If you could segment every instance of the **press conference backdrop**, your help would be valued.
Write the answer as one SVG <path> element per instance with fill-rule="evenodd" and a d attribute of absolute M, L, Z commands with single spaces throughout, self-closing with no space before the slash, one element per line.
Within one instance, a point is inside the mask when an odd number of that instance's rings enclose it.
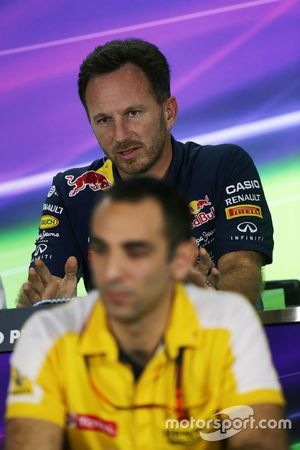
<path fill-rule="evenodd" d="M 299 405 L 300 397 L 300 374 L 299 370 L 300 360 L 300 347 L 294 344 L 299 341 L 300 325 L 300 307 L 286 309 L 282 311 L 275 311 L 259 313 L 264 324 L 274 362 L 286 400 L 286 416 L 292 422 L 289 428 L 289 436 L 290 450 L 299 450 L 300 430 L 300 409 Z M 10 353 L 20 335 L 22 325 L 27 318 L 38 309 L 43 309 L 47 306 L 42 306 L 35 308 L 22 308 L 0 311 L 0 424 L 0 450 L 3 450 L 5 400 L 9 376 L 9 368 L 8 364 Z"/>
<path fill-rule="evenodd" d="M 0 268 L 10 307 L 14 304 L 19 286 L 25 279 L 30 254 L 34 246 L 42 203 L 51 183 L 52 175 L 65 168 L 83 165 L 99 157 L 101 152 L 91 131 L 83 109 L 78 99 L 76 83 L 78 68 L 83 59 L 95 46 L 116 38 L 137 37 L 152 41 L 159 46 L 169 59 L 172 70 L 172 93 L 177 96 L 180 105 L 179 116 L 173 134 L 179 139 L 214 144 L 226 142 L 238 143 L 250 153 L 259 169 L 274 220 L 276 245 L 273 264 L 265 269 L 265 279 L 300 278 L 298 225 L 300 217 L 300 59 L 299 2 L 295 0 L 256 0 L 252 1 L 214 0 L 175 0 L 171 2 L 130 0 L 120 0 L 107 2 L 91 1 L 40 2 L 33 0 L 11 2 L 4 0 L 0 2 L 0 87 L 1 159 L 0 182 Z"/>

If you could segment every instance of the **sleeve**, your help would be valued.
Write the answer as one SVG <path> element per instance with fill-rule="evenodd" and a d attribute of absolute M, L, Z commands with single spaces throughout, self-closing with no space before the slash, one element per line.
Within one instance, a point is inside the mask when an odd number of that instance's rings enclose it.
<path fill-rule="evenodd" d="M 276 371 L 273 364 L 267 340 L 263 328 L 253 307 L 245 300 L 234 294 L 230 293 L 231 298 L 233 295 L 238 300 L 233 309 L 226 314 L 227 318 L 224 327 L 228 329 L 229 333 L 228 346 L 224 353 L 223 374 L 223 378 L 220 383 L 221 389 L 221 409 L 234 406 L 261 404 L 278 404 L 282 405 L 285 403 Z"/>
<path fill-rule="evenodd" d="M 31 256 L 31 261 L 30 265 L 32 266 L 35 258 L 42 259 L 49 269 L 52 274 L 63 278 L 65 273 L 64 268 L 66 261 L 69 256 L 76 256 L 80 268 L 82 264 L 82 255 L 71 224 L 71 219 L 69 215 L 68 206 L 64 200 L 63 193 L 61 189 L 62 183 L 60 183 L 61 174 L 57 174 L 53 179 L 53 183 L 48 193 L 42 208 L 42 212 L 39 225 L 38 236 L 35 243 L 35 248 Z"/>
<path fill-rule="evenodd" d="M 252 159 L 244 150 L 237 146 L 229 145 L 225 145 L 224 151 L 221 159 L 216 178 L 215 190 L 216 204 L 216 236 L 213 246 L 213 253 L 217 260 L 224 254 L 231 252 L 244 250 L 260 252 L 264 257 L 264 264 L 268 264 L 272 262 L 273 243 L 273 227 L 270 213 L 264 193 L 260 177 Z"/>
<path fill-rule="evenodd" d="M 16 345 L 10 362 L 11 368 L 6 410 L 6 419 L 18 417 L 45 420 L 56 424 L 63 427 L 65 423 L 66 409 L 63 399 L 61 360 L 57 343 L 51 334 L 47 332 L 48 327 L 40 321 L 38 317 L 41 313 L 37 313 L 27 322 L 22 335 Z"/>

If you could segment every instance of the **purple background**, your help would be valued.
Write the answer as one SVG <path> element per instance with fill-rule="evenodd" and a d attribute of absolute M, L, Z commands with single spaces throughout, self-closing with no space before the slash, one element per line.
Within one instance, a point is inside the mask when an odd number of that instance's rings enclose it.
<path fill-rule="evenodd" d="M 2 194 L 0 208 L 2 229 L 16 222 L 38 217 L 41 203 L 52 178 L 49 174 L 38 185 L 38 193 L 26 187 L 26 180 L 17 190 L 16 179 L 81 164 L 98 158 L 100 151 L 90 129 L 77 95 L 77 73 L 81 61 L 95 46 L 111 39 L 133 36 L 149 40 L 157 44 L 169 59 L 172 70 L 172 91 L 179 99 L 180 111 L 174 134 L 181 139 L 213 132 L 237 125 L 247 124 L 281 115 L 299 111 L 300 74 L 299 3 L 295 0 L 220 1 L 172 0 L 172 9 L 169 2 L 143 2 L 130 0 L 106 2 L 91 1 L 81 2 L 2 1 L 0 7 L 0 91 L 1 95 L 0 112 L 1 126 L 0 141 L 1 155 L 0 192 L 4 182 L 12 181 L 6 194 Z M 299 152 L 299 126 L 287 127 L 280 126 L 250 137 L 242 136 L 235 138 L 234 142 L 243 145 L 250 153 L 258 165 L 283 160 Z M 210 137 L 208 142 L 215 143 L 219 139 Z M 19 190 L 27 192 L 20 197 Z"/>

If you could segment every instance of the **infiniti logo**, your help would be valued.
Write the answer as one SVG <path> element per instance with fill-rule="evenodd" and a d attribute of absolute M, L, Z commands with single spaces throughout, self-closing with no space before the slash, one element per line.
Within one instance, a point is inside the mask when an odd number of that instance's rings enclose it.
<path fill-rule="evenodd" d="M 254 233 L 257 232 L 257 228 L 255 224 L 251 222 L 241 222 L 237 227 L 237 229 L 241 232 L 245 233 L 246 232 Z"/>
<path fill-rule="evenodd" d="M 36 248 L 35 252 L 34 253 L 34 257 L 38 257 L 41 254 L 47 249 L 47 245 L 43 244 L 39 244 Z"/>

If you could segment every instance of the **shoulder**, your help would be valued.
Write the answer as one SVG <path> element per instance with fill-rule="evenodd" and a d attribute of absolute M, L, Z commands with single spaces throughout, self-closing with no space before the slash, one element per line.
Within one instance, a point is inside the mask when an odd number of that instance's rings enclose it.
<path fill-rule="evenodd" d="M 102 158 L 94 161 L 90 164 L 85 166 L 79 167 L 75 167 L 65 170 L 67 171 L 57 173 L 54 178 L 55 182 L 59 182 L 65 179 L 66 176 L 73 176 L 74 178 L 79 176 L 86 172 L 99 170 L 108 161 L 106 158 Z"/>
<path fill-rule="evenodd" d="M 182 155 L 183 166 L 190 167 L 194 170 L 201 168 L 202 171 L 209 170 L 209 172 L 216 170 L 221 167 L 240 165 L 242 163 L 253 163 L 251 156 L 240 146 L 233 144 L 205 145 L 201 145 L 197 143 L 188 141 L 184 143 L 173 140 L 173 144 L 174 152 Z"/>
<path fill-rule="evenodd" d="M 174 145 L 175 149 L 180 149 L 190 156 L 207 157 L 213 156 L 214 157 L 226 157 L 229 155 L 233 155 L 241 157 L 250 157 L 246 150 L 238 145 L 229 143 L 213 145 L 202 145 L 196 142 L 189 141 L 183 142 L 174 141 Z"/>
<path fill-rule="evenodd" d="M 28 351 L 30 353 L 33 366 L 39 366 L 41 362 L 48 352 L 55 344 L 58 340 L 69 333 L 80 333 L 84 326 L 99 296 L 98 292 L 94 292 L 83 298 L 74 298 L 68 304 L 60 305 L 44 310 L 35 312 L 27 321 L 22 332 L 22 336 L 17 343 L 12 358 L 12 364 L 18 366 L 27 366 L 26 360 L 28 356 Z"/>
<path fill-rule="evenodd" d="M 204 290 L 193 285 L 188 285 L 186 288 L 189 298 L 193 305 L 199 318 L 202 327 L 206 328 L 225 329 L 238 336 L 242 332 L 246 322 L 250 328 L 255 327 L 253 328 L 261 327 L 260 321 L 256 312 L 248 300 L 238 294 L 233 292 L 217 291 Z"/>
<path fill-rule="evenodd" d="M 68 169 L 67 171 L 59 173 L 54 177 L 53 182 L 54 187 L 62 194 L 69 198 L 70 197 L 76 197 L 79 192 L 83 191 L 89 195 L 93 191 L 105 190 L 114 183 L 114 178 L 112 161 L 106 158 L 102 158 L 91 163 L 90 165 L 82 167 Z"/>

